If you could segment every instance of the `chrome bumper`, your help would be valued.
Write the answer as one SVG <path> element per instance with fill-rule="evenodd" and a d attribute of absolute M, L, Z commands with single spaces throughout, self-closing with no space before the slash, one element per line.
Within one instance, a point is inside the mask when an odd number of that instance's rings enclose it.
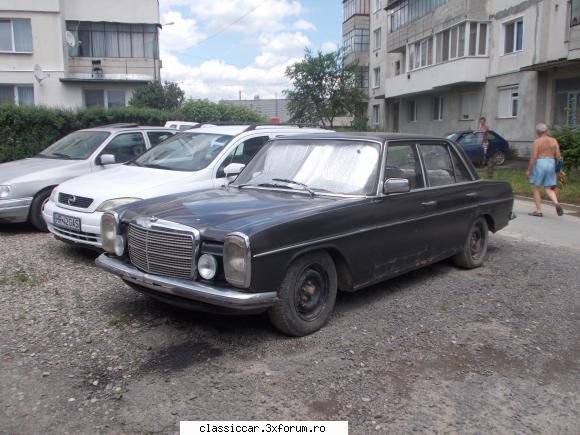
<path fill-rule="evenodd" d="M 133 266 L 106 254 L 102 254 L 95 261 L 97 266 L 132 283 L 145 287 L 162 295 L 168 295 L 193 301 L 241 311 L 266 308 L 276 305 L 277 299 L 277 292 L 247 293 L 230 288 L 204 284 L 199 282 L 174 278 L 170 278 L 144 273 Z"/>
<path fill-rule="evenodd" d="M 33 198 L 28 198 L 4 199 L 0 199 L 0 221 L 3 222 L 14 223 L 25 222 L 28 218 L 30 208 Z"/>

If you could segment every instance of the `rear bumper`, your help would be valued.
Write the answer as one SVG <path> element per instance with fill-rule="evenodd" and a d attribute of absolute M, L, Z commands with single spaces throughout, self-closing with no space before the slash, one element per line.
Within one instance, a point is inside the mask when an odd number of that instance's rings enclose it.
<path fill-rule="evenodd" d="M 29 214 L 30 208 L 33 198 L 29 197 L 30 198 L 2 199 L 0 201 L 0 222 L 7 223 L 18 223 L 27 221 Z"/>
<path fill-rule="evenodd" d="M 102 254 L 95 261 L 97 266 L 131 283 L 147 288 L 160 296 L 167 295 L 181 299 L 203 303 L 237 311 L 253 311 L 267 308 L 276 304 L 278 300 L 276 292 L 248 293 L 226 287 L 205 284 L 200 282 L 159 276 L 145 273 L 131 265 L 117 258 L 111 257 L 106 254 Z"/>

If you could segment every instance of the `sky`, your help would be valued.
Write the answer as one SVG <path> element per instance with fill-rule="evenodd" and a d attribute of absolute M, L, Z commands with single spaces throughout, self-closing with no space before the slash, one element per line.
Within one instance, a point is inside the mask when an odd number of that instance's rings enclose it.
<path fill-rule="evenodd" d="M 222 99 L 238 99 L 241 90 L 242 99 L 263 98 L 283 98 L 282 90 L 289 88 L 290 84 L 284 74 L 286 67 L 302 58 L 306 47 L 314 51 L 321 50 L 325 52 L 335 50 L 341 39 L 342 0 L 159 0 L 162 28 L 160 32 L 160 54 L 163 66 L 161 72 L 162 80 L 177 82 L 189 98 L 204 98 L 215 101 Z"/>

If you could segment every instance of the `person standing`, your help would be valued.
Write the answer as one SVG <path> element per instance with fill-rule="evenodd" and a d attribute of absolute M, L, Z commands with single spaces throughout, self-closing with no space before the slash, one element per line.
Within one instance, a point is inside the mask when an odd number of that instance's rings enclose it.
<path fill-rule="evenodd" d="M 543 186 L 546 194 L 555 206 L 558 216 L 563 216 L 563 209 L 558 200 L 556 193 L 551 187 L 557 185 L 555 166 L 556 161 L 561 158 L 559 143 L 553 138 L 548 135 L 548 129 L 545 123 L 539 123 L 536 127 L 536 132 L 538 136 L 534 143 L 532 153 L 526 174 L 529 178 L 532 188 L 535 205 L 535 210 L 528 215 L 542 217 L 540 186 Z"/>
<path fill-rule="evenodd" d="M 483 154 L 482 165 L 486 166 L 487 170 L 487 175 L 489 179 L 493 178 L 495 165 L 495 160 L 492 156 L 488 156 L 489 150 L 489 126 L 487 125 L 487 121 L 485 117 L 480 117 L 479 122 L 478 128 L 473 133 L 482 133 L 482 150 Z"/>

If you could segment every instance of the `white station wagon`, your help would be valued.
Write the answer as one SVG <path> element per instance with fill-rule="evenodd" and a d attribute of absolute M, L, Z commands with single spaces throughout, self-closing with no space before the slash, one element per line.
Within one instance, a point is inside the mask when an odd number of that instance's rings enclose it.
<path fill-rule="evenodd" d="M 282 125 L 230 125 L 226 126 L 205 126 L 181 133 L 156 146 L 130 162 L 102 173 L 90 174 L 64 182 L 55 188 L 43 210 L 43 217 L 50 231 L 58 240 L 98 249 L 102 248 L 100 228 L 101 215 L 105 212 L 136 201 L 176 193 L 203 190 L 223 186 L 228 178 L 235 177 L 270 138 L 306 133 L 328 133 L 328 130 Z"/>

